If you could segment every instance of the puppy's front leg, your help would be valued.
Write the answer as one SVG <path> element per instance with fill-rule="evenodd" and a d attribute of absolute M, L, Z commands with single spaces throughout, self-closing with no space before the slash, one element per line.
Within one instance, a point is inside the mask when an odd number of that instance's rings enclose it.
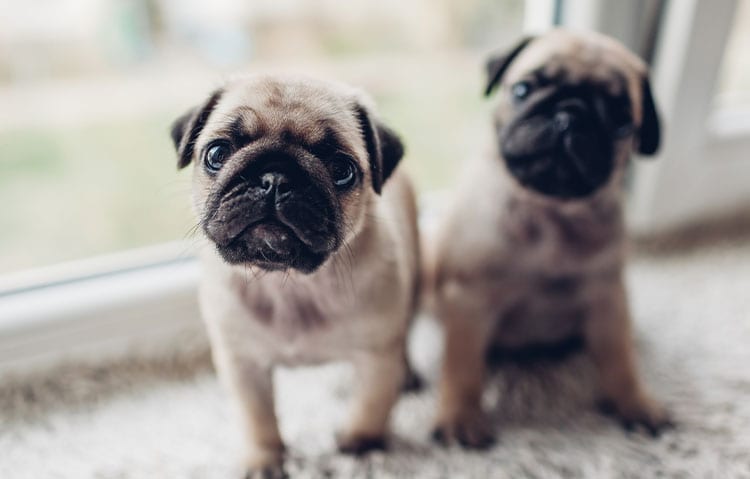
<path fill-rule="evenodd" d="M 337 442 L 341 452 L 353 454 L 362 454 L 370 450 L 384 448 L 390 413 L 399 396 L 406 374 L 405 350 L 400 346 L 385 350 L 361 352 L 354 359 L 355 376 L 358 382 L 350 418 L 345 428 L 337 436 Z"/>
<path fill-rule="evenodd" d="M 433 434 L 434 439 L 444 444 L 455 440 L 463 446 L 473 448 L 486 448 L 494 443 L 494 435 L 491 425 L 483 412 L 481 401 L 486 371 L 486 351 L 491 337 L 490 330 L 494 323 L 490 319 L 483 316 L 457 314 L 453 313 L 441 315 L 441 319 L 444 325 L 445 344 L 440 391 L 440 401 L 437 421 Z"/>
<path fill-rule="evenodd" d="M 650 398 L 643 388 L 637 375 L 634 350 L 632 342 L 630 318 L 626 292 L 622 279 L 618 279 L 615 284 L 603 289 L 596 297 L 589 310 L 585 326 L 586 344 L 598 369 L 599 380 L 604 394 L 604 406 L 608 412 L 616 413 L 627 430 L 639 425 L 655 436 L 663 429 L 672 425 L 668 414 L 662 406 Z"/>
<path fill-rule="evenodd" d="M 247 472 L 246 479 L 273 479 L 286 477 L 283 467 L 284 446 L 279 432 L 275 413 L 272 368 L 262 367 L 246 360 L 231 357 L 229 353 L 218 348 L 214 348 L 214 361 L 220 375 L 230 389 L 242 421 L 241 425 L 245 436 L 247 447 Z"/>

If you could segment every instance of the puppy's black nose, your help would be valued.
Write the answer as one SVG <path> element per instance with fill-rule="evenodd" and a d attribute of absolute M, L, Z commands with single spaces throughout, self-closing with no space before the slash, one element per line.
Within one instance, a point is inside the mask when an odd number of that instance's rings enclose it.
<path fill-rule="evenodd" d="M 554 123 L 555 129 L 559 132 L 565 132 L 570 128 L 572 120 L 572 116 L 570 112 L 566 111 L 557 111 L 554 116 Z"/>
<path fill-rule="evenodd" d="M 589 109 L 585 102 L 578 98 L 567 98 L 557 103 L 553 119 L 553 123 L 556 130 L 561 133 L 569 130 L 576 126 L 580 121 L 588 115 Z"/>
<path fill-rule="evenodd" d="M 292 183 L 287 175 L 279 172 L 266 172 L 261 177 L 261 187 L 265 195 L 268 196 L 274 195 L 276 203 L 282 201 L 291 195 L 293 187 Z"/>

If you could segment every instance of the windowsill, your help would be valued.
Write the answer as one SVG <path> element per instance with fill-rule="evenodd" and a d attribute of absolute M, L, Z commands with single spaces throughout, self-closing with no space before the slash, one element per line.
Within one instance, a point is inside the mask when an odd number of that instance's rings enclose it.
<path fill-rule="evenodd" d="M 165 243 L 60 263 L 44 267 L 32 268 L 18 272 L 0 274 L 0 298 L 10 295 L 31 290 L 42 289 L 78 281 L 111 275 L 169 263 L 177 263 L 192 260 L 194 253 L 191 244 L 181 241 L 175 241 Z"/>
<path fill-rule="evenodd" d="M 729 141 L 737 139 L 745 139 L 750 137 L 750 107 L 738 108 L 722 108 L 715 110 L 709 118 L 708 125 L 709 137 L 711 141 Z"/>
<path fill-rule="evenodd" d="M 5 288 L 0 296 L 0 370 L 17 369 L 32 365 L 36 367 L 61 360 L 88 357 L 100 358 L 120 354 L 130 349 L 143 347 L 167 336 L 172 337 L 179 331 L 200 327 L 196 289 L 198 277 L 198 265 L 196 260 L 183 254 L 177 256 L 164 254 L 175 245 L 166 245 L 147 251 L 82 262 L 75 267 L 76 278 L 68 267 L 65 274 L 51 274 L 45 278 L 40 271 L 26 275 L 23 282 L 16 277 L 13 289 Z M 45 282 L 30 282 L 34 279 L 44 278 Z M 114 269 L 115 263 L 125 267 Z M 161 256 L 157 255 L 157 249 L 161 249 Z"/>

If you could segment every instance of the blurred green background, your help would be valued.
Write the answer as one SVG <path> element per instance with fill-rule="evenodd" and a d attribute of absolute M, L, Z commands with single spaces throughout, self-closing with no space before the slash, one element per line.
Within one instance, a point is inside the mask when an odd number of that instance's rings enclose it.
<path fill-rule="evenodd" d="M 524 1 L 372 1 L 220 0 L 213 2 L 158 0 L 61 0 L 52 4 L 43 0 L 0 4 L 10 15 L 0 15 L 0 205 L 0 273 L 9 272 L 189 237 L 195 223 L 189 207 L 189 171 L 176 172 L 175 157 L 168 132 L 171 121 L 234 72 L 289 69 L 349 82 L 368 90 L 375 98 L 382 117 L 402 135 L 409 151 L 403 165 L 413 173 L 422 191 L 447 186 L 475 137 L 487 124 L 481 94 L 482 58 L 486 51 L 504 46 L 520 33 Z"/>

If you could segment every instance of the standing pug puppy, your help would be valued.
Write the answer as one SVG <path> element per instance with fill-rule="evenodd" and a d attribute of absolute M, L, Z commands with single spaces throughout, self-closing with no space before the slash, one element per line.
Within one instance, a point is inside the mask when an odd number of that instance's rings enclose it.
<path fill-rule="evenodd" d="M 208 242 L 202 254 L 203 270 L 199 299 L 218 371 L 236 399 L 247 439 L 249 476 L 281 477 L 284 447 L 275 416 L 272 372 L 275 365 L 297 365 L 344 359 L 353 363 L 359 383 L 350 420 L 336 439 L 343 452 L 358 453 L 383 446 L 390 413 L 406 375 L 405 338 L 416 304 L 419 259 L 415 200 L 407 177 L 396 169 L 404 151 L 398 137 L 375 118 L 364 96 L 350 87 L 304 78 L 281 76 L 251 76 L 233 80 L 175 122 L 172 131 L 180 169 L 194 162 L 192 203 Z"/>
<path fill-rule="evenodd" d="M 439 412 L 435 432 L 437 440 L 456 441 L 468 447 L 485 447 L 493 442 L 493 432 L 482 411 L 481 400 L 488 350 L 497 348 L 507 351 L 557 344 L 574 338 L 582 338 L 597 367 L 604 399 L 628 428 L 639 424 L 655 434 L 670 422 L 664 409 L 644 391 L 636 371 L 626 290 L 623 279 L 625 233 L 623 223 L 624 174 L 633 149 L 646 156 L 656 152 L 660 140 L 659 125 L 644 63 L 614 40 L 597 34 L 577 34 L 556 30 L 537 38 L 524 40 L 510 52 L 489 60 L 487 96 L 498 86 L 500 102 L 494 114 L 497 152 L 475 164 L 438 239 L 431 262 L 435 312 L 445 325 L 446 339 Z"/>

